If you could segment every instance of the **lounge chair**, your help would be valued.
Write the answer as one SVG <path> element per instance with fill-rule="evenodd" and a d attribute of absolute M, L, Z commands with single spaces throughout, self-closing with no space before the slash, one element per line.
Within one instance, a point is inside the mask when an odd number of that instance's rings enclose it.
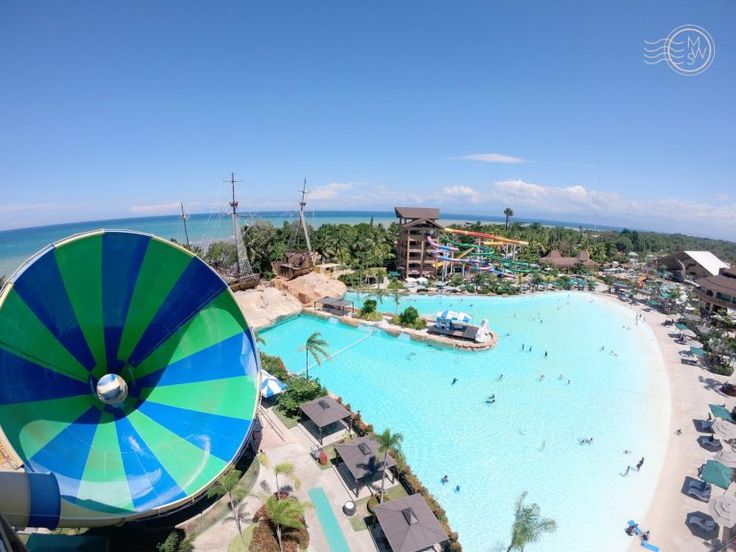
<path fill-rule="evenodd" d="M 705 420 L 696 420 L 696 424 L 698 427 L 698 431 L 703 432 L 713 432 L 712 425 L 713 427 L 714 422 L 713 420 L 709 421 Z"/>
<path fill-rule="evenodd" d="M 649 550 L 653 552 L 659 552 L 660 548 L 654 545 L 647 541 L 641 541 L 641 545 L 644 549 Z"/>
<path fill-rule="evenodd" d="M 701 447 L 712 452 L 717 452 L 722 450 L 723 446 L 720 440 L 716 439 L 712 440 L 706 437 L 700 437 L 698 440 Z"/>
<path fill-rule="evenodd" d="M 697 481 L 691 481 L 686 490 L 686 494 L 694 498 L 703 502 L 709 502 L 711 495 L 711 485 L 705 482 L 699 480 Z"/>
<path fill-rule="evenodd" d="M 690 525 L 694 525 L 707 532 L 713 531 L 716 527 L 715 521 L 711 518 L 706 517 L 696 514 L 689 514 L 686 520 L 686 524 Z"/>

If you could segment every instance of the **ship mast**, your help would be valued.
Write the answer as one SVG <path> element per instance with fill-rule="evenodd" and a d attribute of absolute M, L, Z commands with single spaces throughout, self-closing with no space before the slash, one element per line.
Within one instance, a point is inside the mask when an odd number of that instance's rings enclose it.
<path fill-rule="evenodd" d="M 189 239 L 187 226 L 187 222 L 186 222 L 188 217 L 184 211 L 183 202 L 180 202 L 181 213 L 180 217 L 182 220 L 184 228 L 186 243 L 186 248 L 190 250 L 191 250 L 190 240 Z"/>
<path fill-rule="evenodd" d="M 254 274 L 246 253 L 243 241 L 237 208 L 239 203 L 235 195 L 235 183 L 238 182 L 232 172 L 230 181 L 232 193 L 232 199 L 229 204 L 232 210 L 231 216 L 233 228 L 233 233 L 236 249 L 236 277 L 239 278 L 246 276 L 250 276 Z"/>
<path fill-rule="evenodd" d="M 299 214 L 301 224 L 305 237 L 307 249 L 310 254 L 312 253 L 311 243 L 307 226 L 305 219 L 304 213 L 304 209 L 306 205 L 306 177 L 303 182 L 303 187 L 301 193 L 301 200 L 299 204 L 300 209 Z"/>

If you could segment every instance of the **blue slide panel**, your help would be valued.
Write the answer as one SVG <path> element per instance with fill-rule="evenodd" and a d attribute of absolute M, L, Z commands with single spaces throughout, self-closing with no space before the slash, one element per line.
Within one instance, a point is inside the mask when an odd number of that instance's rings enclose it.
<path fill-rule="evenodd" d="M 129 360 L 130 364 L 136 366 L 141 362 L 162 342 L 210 302 L 225 289 L 226 285 L 219 276 L 202 261 L 195 257 L 187 266 L 165 299 L 132 353 Z M 198 293 L 191 293 L 194 288 Z"/>
<path fill-rule="evenodd" d="M 50 249 L 24 270 L 23 277 L 16 280 L 14 288 L 23 300 L 40 320 L 49 330 L 80 363 L 91 371 L 96 363 L 79 325 L 60 272 L 54 252 Z"/>

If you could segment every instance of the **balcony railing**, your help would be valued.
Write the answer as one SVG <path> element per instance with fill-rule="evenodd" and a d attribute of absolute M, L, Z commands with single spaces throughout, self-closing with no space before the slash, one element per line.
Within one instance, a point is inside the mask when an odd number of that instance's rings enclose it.
<path fill-rule="evenodd" d="M 731 309 L 736 309 L 736 302 L 732 302 L 724 300 L 713 295 L 708 295 L 704 290 L 700 289 L 695 289 L 694 291 L 696 296 L 700 299 L 708 303 L 721 307 Z"/>

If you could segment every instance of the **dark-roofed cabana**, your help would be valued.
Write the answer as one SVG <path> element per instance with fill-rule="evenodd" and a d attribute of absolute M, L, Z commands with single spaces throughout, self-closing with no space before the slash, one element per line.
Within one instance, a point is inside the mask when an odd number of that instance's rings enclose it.
<path fill-rule="evenodd" d="M 419 493 L 375 506 L 374 512 L 376 521 L 393 552 L 417 552 L 431 549 L 436 545 L 446 541 L 448 536 L 430 509 L 423 497 Z"/>
<path fill-rule="evenodd" d="M 384 466 L 383 455 L 379 451 L 379 443 L 369 436 L 365 436 L 349 442 L 335 445 L 336 451 L 355 482 L 355 495 L 358 496 L 360 485 L 367 483 L 381 477 L 386 469 L 390 469 L 396 466 L 396 461 L 388 454 Z"/>
<path fill-rule="evenodd" d="M 324 311 L 340 316 L 344 316 L 354 311 L 353 302 L 348 300 L 329 297 L 324 297 L 314 302 L 314 307 L 316 311 L 319 308 Z"/>
<path fill-rule="evenodd" d="M 341 404 L 334 399 L 328 396 L 324 396 L 305 403 L 300 406 L 301 413 L 315 425 L 318 430 L 320 443 L 322 443 L 323 434 L 325 429 L 349 418 L 351 413 Z"/>

